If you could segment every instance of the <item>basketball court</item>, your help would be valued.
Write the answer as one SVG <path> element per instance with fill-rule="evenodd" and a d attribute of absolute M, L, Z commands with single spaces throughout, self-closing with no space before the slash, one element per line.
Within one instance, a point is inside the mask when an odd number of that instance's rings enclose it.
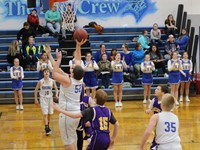
<path fill-rule="evenodd" d="M 44 119 L 40 107 L 33 104 L 34 102 L 33 91 L 38 80 L 36 77 L 38 72 L 26 72 L 27 80 L 23 81 L 24 85 L 24 110 L 16 110 L 11 89 L 9 86 L 11 84 L 9 72 L 3 74 L 0 86 L 0 100 L 3 99 L 0 106 L 0 150 L 64 150 L 58 125 L 58 119 L 59 115 L 56 111 L 51 118 L 50 127 L 52 131 L 51 135 L 47 136 L 45 135 L 44 124 Z M 109 52 L 115 45 L 117 49 L 121 49 L 121 45 L 128 42 L 132 50 L 134 47 L 133 34 L 137 34 L 142 32 L 144 28 L 140 28 L 139 23 L 144 27 L 144 22 L 141 22 L 143 15 L 138 13 L 140 12 L 148 14 L 142 8 L 144 2 L 152 7 L 152 11 L 148 11 L 150 15 L 157 10 L 156 9 L 151 2 L 142 1 L 137 1 L 143 4 L 137 7 L 138 12 L 134 16 L 136 20 L 134 27 L 127 28 L 132 22 L 128 19 L 129 22 L 122 24 L 121 16 L 110 23 L 103 18 L 108 14 L 107 11 L 113 14 L 118 9 L 117 4 L 98 2 L 92 3 L 88 0 L 84 0 L 83 4 L 80 0 L 44 0 L 41 4 L 41 12 L 48 10 L 51 6 L 55 5 L 62 15 L 62 19 L 64 22 L 61 27 L 71 32 L 75 32 L 74 17 L 79 9 L 80 21 L 86 24 L 89 19 L 91 19 L 91 14 L 95 14 L 94 20 L 106 24 L 105 34 L 100 37 L 92 28 L 88 29 L 89 39 L 87 43 L 82 48 L 82 55 L 88 51 L 95 52 L 99 49 L 99 45 L 106 42 Z M 105 105 L 110 108 L 120 125 L 118 134 L 114 145 L 113 150 L 137 150 L 141 141 L 143 135 L 152 114 L 149 115 L 145 113 L 149 103 L 145 104 L 142 103 L 143 93 L 143 89 L 140 78 L 136 81 L 137 87 L 125 89 L 123 97 L 123 107 L 119 108 L 119 107 L 116 108 L 113 99 L 113 89 L 105 89 L 109 95 L 109 100 Z M 180 122 L 179 133 L 183 150 L 200 150 L 200 95 L 196 95 L 196 91 L 192 91 L 194 95 L 190 97 L 190 102 L 180 102 L 180 105 L 175 107 L 174 112 L 178 117 Z M 75 43 L 74 39 L 67 42 L 58 42 L 59 40 L 48 37 L 44 41 L 49 38 L 49 42 L 53 45 L 53 50 L 58 47 L 66 49 L 66 56 L 64 55 L 62 65 L 64 71 L 69 71 L 68 60 L 72 58 L 72 49 L 75 49 Z M 154 81 L 156 82 L 152 89 L 152 94 L 158 84 L 168 84 L 166 78 L 162 78 L 156 77 Z M 69 3 L 72 5 L 73 13 L 72 18 L 68 20 L 69 16 L 65 12 Z M 152 132 L 145 146 L 144 150 L 148 150 L 154 137 L 154 132 Z M 192 33 L 195 43 L 193 47 L 197 48 L 198 42 L 198 35 L 196 39 L 195 36 L 194 27 L 192 27 Z M 12 12 L 25 12 L 25 6 L 20 4 L 21 1 L 16 4 L 18 5 L 20 10 Z M 3 53 L 3 58 L 7 55 L 7 45 L 5 45 Z M 192 59 L 196 60 L 197 50 L 196 50 L 193 54 Z M 90 141 L 84 141 L 84 148 L 85 150 Z M 90 5 L 91 9 L 86 10 L 83 6 Z M 1 60 L 0 65 L 8 66 L 8 64 L 2 61 Z M 110 135 L 112 135 L 113 127 L 114 126 L 110 125 Z M 83 30 L 79 33 L 75 33 L 75 37 L 79 37 Z M 127 11 L 121 8 L 120 13 L 124 13 Z M 148 32 L 151 28 L 151 25 L 147 24 Z M 152 19 L 152 16 L 148 16 L 147 22 Z M 9 6 L 15 6 L 10 1 Z M 18 32 L 12 29 L 12 34 Z M 12 39 L 12 35 L 9 35 L 10 39 L 9 44 Z M 7 37 L 3 37 L 4 41 L 8 40 Z M 13 103 L 8 105 L 12 99 Z M 83 36 L 88 35 L 85 32 Z M 40 36 L 38 42 L 42 39 Z M 53 52 L 54 57 L 55 59 L 55 52 Z M 82 7 L 79 8 L 79 3 Z M 120 24 L 119 27 L 115 24 Z M 114 25 L 116 25 L 114 30 L 113 31 Z M 185 20 L 185 27 L 186 25 L 186 18 Z M 191 19 L 190 24 L 189 29 L 191 26 Z M 90 43 L 91 40 L 94 43 Z M 66 47 L 70 45 L 72 47 Z"/>
<path fill-rule="evenodd" d="M 0 109 L 3 113 L 0 119 L 1 128 L 0 129 L 0 149 L 5 150 L 3 149 L 12 150 L 12 149 L 19 150 L 62 150 L 63 146 L 60 136 L 58 125 L 58 115 L 57 111 L 52 117 L 52 120 L 50 126 L 52 129 L 52 133 L 50 136 L 46 136 L 44 130 L 43 123 L 43 119 L 40 107 L 33 104 L 24 104 L 25 110 L 23 111 L 15 111 L 15 105 L 0 105 Z M 113 101 L 106 104 L 112 111 L 116 117 L 119 122 L 120 126 L 119 131 L 113 150 L 137 150 L 140 143 L 141 139 L 149 120 L 150 115 L 145 114 L 145 110 L 147 109 L 147 105 L 143 105 L 141 101 L 125 101 L 123 109 L 115 109 Z M 175 109 L 174 113 L 178 115 L 180 122 L 180 132 L 179 130 L 182 145 L 184 150 L 199 150 L 200 144 L 200 120 L 199 122 L 200 112 L 199 108 L 200 106 L 200 96 L 191 99 L 191 103 L 185 103 L 187 102 L 180 103 L 180 107 Z M 151 142 L 153 138 L 153 132 L 145 147 L 145 150 L 149 149 Z M 84 149 L 86 149 L 86 145 L 90 142 L 84 141 Z M 110 127 L 112 132 L 112 124 Z"/>

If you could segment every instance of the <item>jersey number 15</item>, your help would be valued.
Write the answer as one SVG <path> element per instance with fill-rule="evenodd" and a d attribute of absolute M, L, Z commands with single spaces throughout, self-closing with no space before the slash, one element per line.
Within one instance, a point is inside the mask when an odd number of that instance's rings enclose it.
<path fill-rule="evenodd" d="M 108 117 L 100 117 L 99 120 L 100 126 L 100 130 L 108 130 Z"/>

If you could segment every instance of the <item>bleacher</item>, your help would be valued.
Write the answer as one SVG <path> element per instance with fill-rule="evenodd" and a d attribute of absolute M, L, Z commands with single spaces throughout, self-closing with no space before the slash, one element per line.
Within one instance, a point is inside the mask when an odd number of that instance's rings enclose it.
<path fill-rule="evenodd" d="M 98 35 L 95 30 L 91 28 L 86 29 L 89 34 L 89 40 L 82 48 L 82 55 L 89 51 L 95 53 L 99 49 L 99 45 L 103 43 L 106 45 L 107 51 L 111 51 L 112 48 L 117 48 L 120 52 L 122 44 L 127 43 L 132 51 L 133 50 L 136 42 L 131 41 L 133 38 L 138 36 L 145 29 L 149 30 L 152 28 L 105 28 L 103 35 Z M 16 39 L 16 35 L 17 31 L 0 31 L 0 69 L 5 71 L 0 72 L 0 104 L 5 103 L 14 103 L 14 97 L 13 92 L 11 88 L 11 84 L 10 73 L 6 69 L 9 64 L 6 59 L 7 52 L 9 45 L 11 41 Z M 72 53 L 75 48 L 75 42 L 71 40 L 61 41 L 58 42 L 58 40 L 50 36 L 48 37 L 40 37 L 35 38 L 36 43 L 40 45 L 40 44 L 44 44 L 48 42 L 52 48 L 52 53 L 55 59 L 55 48 L 60 47 L 63 51 L 67 51 L 67 55 L 64 56 L 61 67 L 67 72 L 70 70 L 68 64 L 70 59 L 72 59 Z M 23 81 L 23 89 L 24 103 L 34 103 L 34 89 L 37 83 L 38 79 L 38 71 L 24 71 L 25 77 Z M 123 89 L 123 99 L 126 100 L 141 99 L 142 101 L 143 95 L 143 88 L 141 82 L 141 78 L 137 78 L 136 82 L 134 87 L 127 87 Z M 154 93 L 155 87 L 159 84 L 167 84 L 168 80 L 163 77 L 162 70 L 158 77 L 154 77 L 154 84 L 152 87 L 152 94 Z M 113 91 L 110 87 L 109 89 L 105 89 L 109 96 L 109 100 L 113 100 Z M 101 87 L 101 81 L 99 78 L 98 81 L 99 87 Z M 166 36 L 164 34 L 161 39 L 166 40 Z M 164 48 L 160 47 L 162 49 Z M 163 50 L 160 51 L 163 52 Z"/>

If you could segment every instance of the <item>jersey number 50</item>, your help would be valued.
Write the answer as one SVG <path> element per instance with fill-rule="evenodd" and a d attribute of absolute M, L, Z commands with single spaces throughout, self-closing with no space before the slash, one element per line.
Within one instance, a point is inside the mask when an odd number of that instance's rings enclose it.
<path fill-rule="evenodd" d="M 75 93 L 80 93 L 82 90 L 82 85 L 75 85 Z"/>
<path fill-rule="evenodd" d="M 176 123 L 174 122 L 165 122 L 166 128 L 165 127 L 165 132 L 176 132 Z"/>

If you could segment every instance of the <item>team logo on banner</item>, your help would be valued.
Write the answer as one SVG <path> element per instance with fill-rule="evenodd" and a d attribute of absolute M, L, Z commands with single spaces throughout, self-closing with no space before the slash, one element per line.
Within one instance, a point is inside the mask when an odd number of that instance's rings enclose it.
<path fill-rule="evenodd" d="M 109 19 L 110 17 L 119 16 L 121 17 L 132 14 L 136 20 L 137 23 L 140 22 L 143 17 L 148 14 L 153 13 L 157 11 L 156 4 L 156 2 L 151 2 L 151 0 L 100 0 L 81 0 L 78 9 L 78 15 L 86 15 L 91 19 L 97 19 L 97 18 L 105 20 L 105 19 Z"/>

